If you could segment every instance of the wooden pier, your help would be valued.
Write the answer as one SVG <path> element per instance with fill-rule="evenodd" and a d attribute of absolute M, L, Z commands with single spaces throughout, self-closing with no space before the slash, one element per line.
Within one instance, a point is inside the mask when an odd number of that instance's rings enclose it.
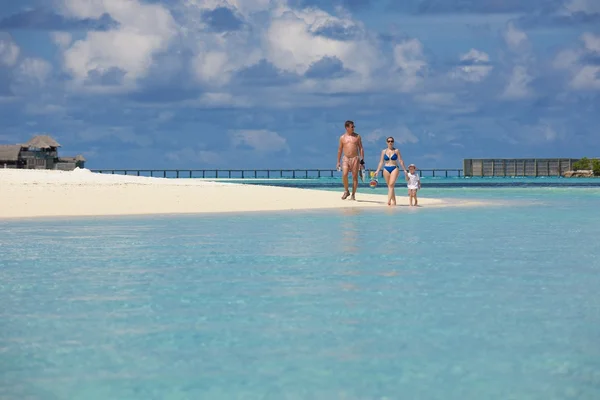
<path fill-rule="evenodd" d="M 178 178 L 229 179 L 245 179 L 249 178 L 260 179 L 284 178 L 299 179 L 316 179 L 326 177 L 334 177 L 341 176 L 341 172 L 334 169 L 159 169 L 91 169 L 92 172 L 107 174 L 113 174 L 170 178 Z M 434 177 L 463 177 L 463 169 L 418 169 L 417 171 L 421 177 L 425 176 Z M 379 176 L 383 176 L 383 171 L 381 171 Z"/>

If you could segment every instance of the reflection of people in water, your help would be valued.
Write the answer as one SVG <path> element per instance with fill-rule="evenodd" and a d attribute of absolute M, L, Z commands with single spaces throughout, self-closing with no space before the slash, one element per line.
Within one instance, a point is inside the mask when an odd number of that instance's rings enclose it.
<path fill-rule="evenodd" d="M 349 253 L 357 254 L 359 250 L 358 247 L 358 227 L 355 218 L 360 213 L 360 209 L 354 209 L 351 208 L 343 210 L 344 217 L 342 220 L 342 243 L 344 252 Z"/>

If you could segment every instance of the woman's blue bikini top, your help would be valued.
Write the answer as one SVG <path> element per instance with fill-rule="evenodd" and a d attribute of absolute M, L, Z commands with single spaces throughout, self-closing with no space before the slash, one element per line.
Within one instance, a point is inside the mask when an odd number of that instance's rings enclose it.
<path fill-rule="evenodd" d="M 396 153 L 395 153 L 391 156 L 391 160 L 397 160 L 398 157 Z M 390 156 L 389 158 L 388 155 L 384 153 L 384 159 L 385 161 L 389 161 L 390 160 Z"/>

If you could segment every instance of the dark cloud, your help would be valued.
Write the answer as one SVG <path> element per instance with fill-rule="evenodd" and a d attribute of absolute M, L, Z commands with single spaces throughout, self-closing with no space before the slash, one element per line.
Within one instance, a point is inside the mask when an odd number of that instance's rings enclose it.
<path fill-rule="evenodd" d="M 590 54 L 586 54 L 581 57 L 580 59 L 580 63 L 584 65 L 589 65 L 600 66 L 600 55 L 591 53 Z"/>
<path fill-rule="evenodd" d="M 281 86 L 297 82 L 301 79 L 297 74 L 280 70 L 271 63 L 263 59 L 256 64 L 238 71 L 234 78 L 234 82 L 246 86 Z"/>
<path fill-rule="evenodd" d="M 293 0 L 289 2 L 292 6 L 301 8 L 304 7 L 312 7 L 310 6 L 318 7 L 324 9 L 332 8 L 332 6 L 340 5 L 349 9 L 355 10 L 356 9 L 364 9 L 367 7 L 374 5 L 375 1 L 373 0 L 335 0 L 331 1 L 325 0 Z"/>
<path fill-rule="evenodd" d="M 130 99 L 137 102 L 148 103 L 175 103 L 190 99 L 197 98 L 201 93 L 200 88 L 192 83 L 189 71 L 187 66 L 191 63 L 194 56 L 193 52 L 180 49 L 173 52 L 168 51 L 155 56 L 152 66 L 147 77 L 139 81 L 140 89 L 129 95 Z"/>
<path fill-rule="evenodd" d="M 357 27 L 353 26 L 346 26 L 339 23 L 331 22 L 319 27 L 316 31 L 312 32 L 317 35 L 337 40 L 344 41 L 350 41 L 355 40 L 361 35 L 361 31 Z"/>
<path fill-rule="evenodd" d="M 457 67 L 474 66 L 491 66 L 495 65 L 491 62 L 477 59 L 466 59 L 464 60 L 460 60 L 456 63 L 453 65 Z"/>
<path fill-rule="evenodd" d="M 230 8 L 223 7 L 219 7 L 212 10 L 207 10 L 202 13 L 203 20 L 209 25 L 212 31 L 217 32 L 222 32 L 235 31 L 239 30 L 243 27 L 244 23 Z"/>
<path fill-rule="evenodd" d="M 318 79 L 325 79 L 338 78 L 349 75 L 351 71 L 344 68 L 342 61 L 335 57 L 324 57 L 318 61 L 311 64 L 309 68 L 305 73 L 305 77 L 309 78 Z"/>
<path fill-rule="evenodd" d="M 34 9 L 17 13 L 4 18 L 0 22 L 0 29 L 9 30 L 21 29 L 36 30 L 52 30 L 63 31 L 86 30 L 100 30 L 98 31 L 108 30 L 118 26 L 118 23 L 111 18 L 107 13 L 96 19 L 74 19 L 66 17 L 45 9 Z"/>
<path fill-rule="evenodd" d="M 417 0 L 395 1 L 393 0 L 388 4 L 391 9 L 417 14 L 450 14 L 454 13 L 483 14 L 518 13 L 549 13 L 558 10 L 563 4 L 563 0 L 533 0 L 529 1 L 515 0 Z"/>

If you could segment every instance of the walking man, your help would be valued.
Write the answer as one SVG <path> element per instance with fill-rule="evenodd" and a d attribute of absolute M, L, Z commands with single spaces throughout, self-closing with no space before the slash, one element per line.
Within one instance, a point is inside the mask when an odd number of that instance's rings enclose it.
<path fill-rule="evenodd" d="M 337 169 L 340 170 L 340 159 L 343 151 L 343 157 L 341 165 L 342 171 L 342 176 L 344 188 L 344 193 L 341 199 L 345 200 L 349 195 L 351 200 L 355 200 L 355 195 L 358 185 L 359 170 L 364 163 L 364 150 L 360 135 L 354 132 L 355 126 L 353 121 L 349 120 L 345 122 L 345 133 L 340 136 L 337 157 Z M 351 196 L 349 191 L 348 174 L 350 171 L 352 174 L 353 186 Z"/>

